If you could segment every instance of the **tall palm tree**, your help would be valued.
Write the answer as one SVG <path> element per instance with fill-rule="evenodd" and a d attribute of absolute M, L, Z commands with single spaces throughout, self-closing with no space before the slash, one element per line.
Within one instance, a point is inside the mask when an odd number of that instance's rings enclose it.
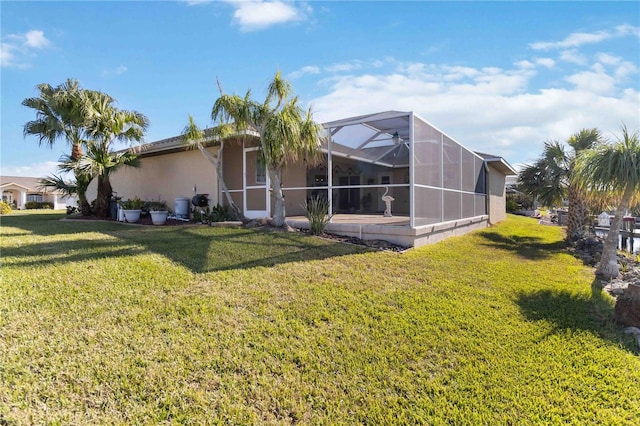
<path fill-rule="evenodd" d="M 56 141 L 62 139 L 67 141 L 72 147 L 70 159 L 79 160 L 83 154 L 83 146 L 87 145 L 83 137 L 85 132 L 84 126 L 86 119 L 86 101 L 85 90 L 81 89 L 77 80 L 69 79 L 55 88 L 48 84 L 44 83 L 37 86 L 39 93 L 38 97 L 24 99 L 22 105 L 36 110 L 36 119 L 28 122 L 24 125 L 23 132 L 24 136 L 37 136 L 39 145 L 46 145 L 52 148 Z M 85 214 L 90 214 L 90 206 L 83 191 L 78 196 L 81 211 Z M 78 176 L 79 170 L 75 177 L 77 182 L 85 181 L 88 176 Z"/>
<path fill-rule="evenodd" d="M 110 177 L 111 173 L 121 166 L 126 165 L 135 165 L 134 152 L 120 153 L 112 152 L 112 144 L 117 141 L 130 143 L 142 141 L 145 132 L 149 124 L 147 117 L 137 111 L 121 110 L 115 106 L 115 99 L 102 92 L 87 93 L 86 111 L 87 119 L 85 123 L 86 132 L 91 142 L 87 144 L 87 148 L 91 155 L 85 162 L 81 160 L 80 165 L 82 171 L 94 173 L 98 180 L 96 203 L 96 215 L 103 217 L 108 217 L 111 197 L 113 192 Z"/>
<path fill-rule="evenodd" d="M 214 166 L 219 183 L 225 196 L 227 202 L 233 211 L 237 218 L 244 222 L 246 219 L 239 208 L 233 200 L 223 178 L 222 169 L 220 158 L 222 154 L 224 146 L 224 137 L 229 133 L 225 130 L 229 126 L 222 125 L 213 129 L 213 134 L 219 141 L 220 146 L 218 152 L 213 154 L 205 148 L 205 132 L 198 127 L 193 118 L 193 116 L 189 115 L 189 123 L 183 130 L 181 136 L 184 144 L 189 147 L 197 148 L 206 159 Z"/>
<path fill-rule="evenodd" d="M 567 141 L 567 145 L 573 150 L 569 152 L 565 151 L 564 145 L 557 141 L 551 140 L 545 142 L 543 153 L 539 159 L 533 164 L 525 167 L 519 177 L 519 185 L 522 191 L 536 197 L 544 204 L 551 206 L 556 204 L 566 197 L 569 203 L 567 230 L 567 237 L 568 241 L 574 241 L 584 236 L 585 225 L 587 220 L 587 202 L 571 178 L 574 169 L 576 158 L 582 151 L 597 146 L 600 142 L 602 134 L 595 128 L 590 129 L 583 129 L 571 136 Z"/>
<path fill-rule="evenodd" d="M 319 154 L 322 137 L 322 127 L 314 122 L 311 109 L 305 111 L 299 106 L 297 97 L 291 97 L 292 91 L 290 84 L 284 80 L 278 70 L 268 86 L 266 99 L 261 103 L 251 99 L 251 90 L 247 91 L 245 97 L 223 94 L 215 101 L 211 115 L 213 121 L 225 123 L 232 121 L 236 132 L 249 130 L 257 132 L 260 142 L 260 153 L 268 171 L 275 203 L 272 221 L 273 226 L 284 226 L 286 217 L 284 197 L 282 192 L 281 173 L 285 166 L 300 159 L 313 160 Z"/>
<path fill-rule="evenodd" d="M 616 277 L 619 272 L 616 255 L 616 251 L 619 232 L 623 217 L 627 209 L 635 203 L 640 202 L 640 143 L 637 129 L 631 135 L 623 124 L 622 129 L 622 137 L 612 144 L 606 143 L 582 152 L 577 159 L 573 177 L 573 183 L 578 189 L 583 191 L 589 196 L 595 198 L 605 198 L 617 200 L 616 213 L 612 222 L 604 244 L 602 256 L 597 268 L 596 273 L 606 279 Z"/>

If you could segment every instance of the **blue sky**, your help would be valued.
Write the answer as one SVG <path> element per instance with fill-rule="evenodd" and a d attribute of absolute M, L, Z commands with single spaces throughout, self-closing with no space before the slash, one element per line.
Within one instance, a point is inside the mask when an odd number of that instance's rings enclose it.
<path fill-rule="evenodd" d="M 209 125 L 211 108 L 217 96 L 216 76 L 226 92 L 244 94 L 249 87 L 256 99 L 263 99 L 266 85 L 277 69 L 283 73 L 305 105 L 311 105 L 319 122 L 387 110 L 413 111 L 469 148 L 502 156 L 515 166 L 537 159 L 546 139 L 564 140 L 583 127 L 596 127 L 613 140 L 623 122 L 632 130 L 640 128 L 640 2 L 406 2 L 110 1 L 39 2 L 2 0 L 1 5 L 1 171 L 2 175 L 43 176 L 54 172 L 58 158 L 70 149 L 62 140 L 52 149 L 38 146 L 36 138 L 22 136 L 23 125 L 36 115 L 21 104 L 22 100 L 36 95 L 37 83 L 60 84 L 68 78 L 78 79 L 84 88 L 104 91 L 118 100 L 119 108 L 139 110 L 151 120 L 145 141 L 150 142 L 179 134 L 191 113 L 202 127 Z"/>

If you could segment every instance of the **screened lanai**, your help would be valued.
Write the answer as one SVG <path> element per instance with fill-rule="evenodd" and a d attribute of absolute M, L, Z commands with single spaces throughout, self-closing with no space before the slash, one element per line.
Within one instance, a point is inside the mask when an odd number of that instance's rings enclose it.
<path fill-rule="evenodd" d="M 327 139 L 323 150 L 325 154 L 320 163 L 306 168 L 306 188 L 289 188 L 291 199 L 300 199 L 293 193 L 303 191 L 307 199 L 314 196 L 326 197 L 329 203 L 333 224 L 357 222 L 346 215 L 358 216 L 361 222 L 412 229 L 466 219 L 487 217 L 486 173 L 483 159 L 428 123 L 412 112 L 388 111 L 324 123 Z M 385 196 L 390 197 L 390 211 L 386 211 Z"/>

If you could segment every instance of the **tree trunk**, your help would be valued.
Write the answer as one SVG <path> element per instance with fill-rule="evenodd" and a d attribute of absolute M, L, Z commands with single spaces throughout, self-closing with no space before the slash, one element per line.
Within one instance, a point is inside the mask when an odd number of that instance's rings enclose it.
<path fill-rule="evenodd" d="M 271 187 L 273 190 L 273 195 L 275 199 L 275 203 L 273 211 L 272 220 L 272 224 L 277 227 L 283 227 L 286 225 L 286 221 L 285 202 L 281 184 L 280 175 L 280 170 L 275 170 L 269 169 L 269 174 L 271 182 Z"/>
<path fill-rule="evenodd" d="M 619 234 L 624 215 L 628 206 L 630 200 L 633 193 L 633 186 L 629 184 L 626 189 L 618 206 L 613 220 L 604 243 L 602 255 L 595 274 L 605 280 L 609 280 L 618 276 L 619 272 L 619 267 L 617 261 L 617 249 Z"/>
<path fill-rule="evenodd" d="M 583 237 L 585 233 L 585 226 L 587 215 L 587 205 L 584 198 L 575 185 L 569 185 L 568 190 L 569 207 L 568 210 L 567 237 L 568 241 L 571 242 L 575 241 Z"/>
<path fill-rule="evenodd" d="M 75 160 L 79 160 L 83 155 L 83 152 L 82 147 L 80 143 L 73 143 L 70 157 Z"/>
<path fill-rule="evenodd" d="M 218 179 L 220 185 L 225 196 L 227 202 L 234 212 L 236 216 L 236 218 L 245 223 L 248 221 L 239 208 L 235 203 L 232 198 L 224 181 L 220 163 L 219 156 L 223 148 L 222 144 L 220 148 L 217 156 L 215 156 L 205 148 L 202 144 L 198 143 L 197 146 L 200 151 L 205 158 L 214 166 Z"/>
<path fill-rule="evenodd" d="M 112 194 L 112 187 L 108 176 L 98 176 L 98 182 L 96 204 L 96 215 L 99 217 L 109 217 L 110 209 L 110 201 Z"/>

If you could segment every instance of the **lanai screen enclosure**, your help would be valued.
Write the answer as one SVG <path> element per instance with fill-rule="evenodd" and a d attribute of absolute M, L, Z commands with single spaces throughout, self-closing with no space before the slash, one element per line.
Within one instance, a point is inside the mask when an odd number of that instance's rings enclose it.
<path fill-rule="evenodd" d="M 306 188 L 293 185 L 292 179 L 284 175 L 285 197 L 300 200 L 302 190 L 307 198 L 318 196 L 328 198 L 331 212 L 337 214 L 382 215 L 386 207 L 382 197 L 386 193 L 392 197 L 391 211 L 394 217 L 401 216 L 408 218 L 410 228 L 487 215 L 486 172 L 483 158 L 465 148 L 412 112 L 390 111 L 324 123 L 328 140 L 323 150 L 326 154 L 319 165 L 308 167 L 306 173 Z M 288 203 L 287 214 L 298 213 L 295 205 Z"/>

